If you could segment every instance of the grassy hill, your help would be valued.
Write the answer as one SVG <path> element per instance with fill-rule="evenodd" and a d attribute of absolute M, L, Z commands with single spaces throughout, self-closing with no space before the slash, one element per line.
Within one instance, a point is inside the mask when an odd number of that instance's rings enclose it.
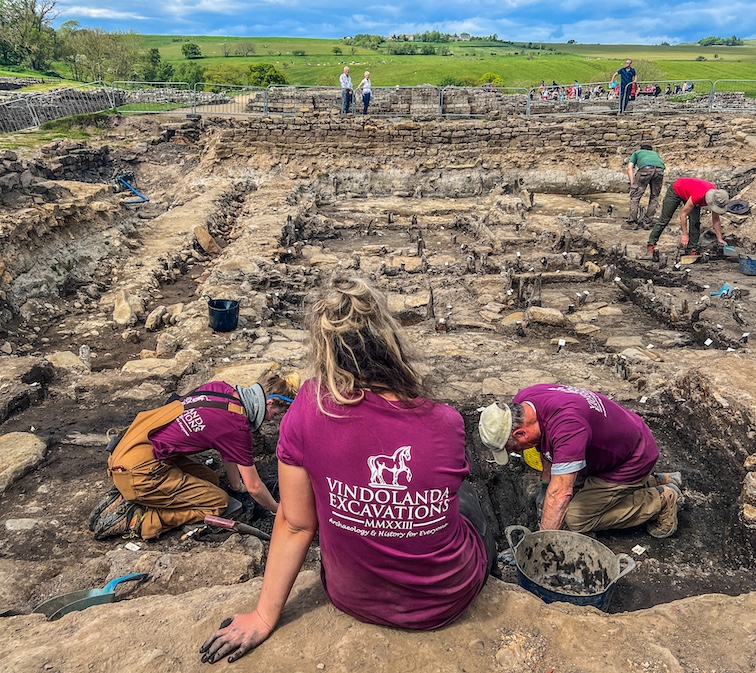
<path fill-rule="evenodd" d="M 737 47 L 702 47 L 696 44 L 668 46 L 553 44 L 530 43 L 486 44 L 477 41 L 449 43 L 450 56 L 403 56 L 387 54 L 387 42 L 377 51 L 346 45 L 340 40 L 305 39 L 270 37 L 232 38 L 201 36 L 183 37 L 145 35 L 145 47 L 159 49 L 163 59 L 172 62 L 182 61 L 181 47 L 186 42 L 198 43 L 203 55 L 202 66 L 220 62 L 229 64 L 272 63 L 293 84 L 335 86 L 344 65 L 349 65 L 355 77 L 370 69 L 374 86 L 437 84 L 445 77 L 479 77 L 488 72 L 499 74 L 507 86 L 531 86 L 543 80 L 564 83 L 577 79 L 582 82 L 605 81 L 624 63 L 625 58 L 632 58 L 641 79 L 752 79 L 756 70 L 756 40 Z M 255 55 L 223 57 L 223 42 L 231 46 L 242 39 L 255 43 Z M 343 51 L 340 55 L 332 53 L 335 46 Z M 304 55 L 294 55 L 293 51 L 304 51 Z"/>
<path fill-rule="evenodd" d="M 378 50 L 350 46 L 339 40 L 269 37 L 166 36 L 144 35 L 144 48 L 159 48 L 162 59 L 175 65 L 185 61 L 180 48 L 189 41 L 199 45 L 203 57 L 195 61 L 205 68 L 219 63 L 243 67 L 256 63 L 272 63 L 291 84 L 336 86 L 344 65 L 350 66 L 355 84 L 366 70 L 371 70 L 373 86 L 409 86 L 423 84 L 437 85 L 445 77 L 476 79 L 487 73 L 495 73 L 503 79 L 506 86 L 523 87 L 537 85 L 540 81 L 566 83 L 577 80 L 583 83 L 607 81 L 628 57 L 633 59 L 640 80 L 754 79 L 756 71 L 756 39 L 737 47 L 718 46 L 704 47 L 693 43 L 673 46 L 576 44 L 455 42 L 446 44 L 451 56 L 405 56 L 389 54 L 385 41 Z M 256 51 L 250 56 L 224 56 L 224 47 L 233 52 L 237 42 L 253 42 Z M 342 54 L 333 54 L 334 47 L 340 49 Z"/>

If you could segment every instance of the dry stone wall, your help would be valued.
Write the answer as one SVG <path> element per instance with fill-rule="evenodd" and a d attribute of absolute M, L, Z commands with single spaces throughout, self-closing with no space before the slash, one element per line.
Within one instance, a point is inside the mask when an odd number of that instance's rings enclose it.
<path fill-rule="evenodd" d="M 698 161 L 716 165 L 739 165 L 749 160 L 756 137 L 756 116 L 738 117 L 720 114 L 704 116 L 686 115 L 639 120 L 617 116 L 528 118 L 515 116 L 502 119 L 440 120 L 393 120 L 325 115 L 304 115 L 291 118 L 264 117 L 230 121 L 215 119 L 205 121 L 208 129 L 215 130 L 215 153 L 218 158 L 272 153 L 286 161 L 315 160 L 329 156 L 353 161 L 355 157 L 393 159 L 414 163 L 421 170 L 443 163 L 461 165 L 469 162 L 480 167 L 543 167 L 572 164 L 572 172 L 598 167 L 598 162 L 608 157 L 622 157 L 622 162 L 643 142 L 650 142 L 667 158 L 682 161 L 694 151 Z"/>
<path fill-rule="evenodd" d="M 617 113 L 618 100 L 607 95 L 576 99 L 542 99 L 536 94 L 531 94 L 525 89 L 486 90 L 479 87 L 435 87 L 426 85 L 413 87 L 373 87 L 369 110 L 370 115 L 385 116 L 502 116 L 514 114 L 570 114 L 587 112 L 605 114 Z M 267 112 L 293 115 L 321 113 L 338 114 L 341 107 L 341 90 L 337 87 L 306 87 L 283 86 L 245 92 L 245 108 L 248 113 L 261 114 L 265 109 L 267 99 Z M 710 106 L 710 92 L 707 86 L 695 95 L 673 96 L 641 96 L 630 102 L 629 112 L 672 112 L 683 115 L 689 110 L 704 114 Z M 715 92 L 712 102 L 718 110 L 756 110 L 753 99 L 747 98 L 743 92 Z M 361 100 L 356 96 L 355 109 L 358 114 L 363 110 Z M 215 102 L 198 100 L 198 105 Z"/>
<path fill-rule="evenodd" d="M 93 182 L 107 181 L 112 175 L 109 146 L 92 147 L 82 142 L 60 140 L 42 148 L 41 157 L 26 161 L 19 157 L 17 153 L 11 150 L 0 151 L 0 206 L 15 208 L 40 204 L 58 199 L 64 196 L 68 191 L 53 181 L 70 180 Z"/>
<path fill-rule="evenodd" d="M 76 115 L 98 113 L 124 104 L 122 93 L 117 90 L 108 91 L 104 88 L 69 87 L 50 91 L 43 94 L 35 92 L 14 92 L 6 97 L 6 101 L 0 105 L 0 133 L 12 132 L 40 125 L 45 122 Z"/>
<path fill-rule="evenodd" d="M 0 91 L 11 91 L 34 85 L 42 84 L 46 81 L 42 78 L 26 77 L 25 78 L 13 77 L 0 77 Z"/>
<path fill-rule="evenodd" d="M 0 206 L 11 207 L 17 207 L 23 205 L 37 205 L 57 199 L 64 195 L 66 190 L 55 183 L 50 181 L 32 165 L 19 159 L 16 152 L 9 150 L 0 151 Z"/>
<path fill-rule="evenodd" d="M 111 177 L 109 168 L 110 150 L 108 146 L 93 147 L 83 142 L 60 140 L 41 148 L 41 159 L 33 163 L 35 171 L 51 180 L 67 180 L 72 179 L 89 182 L 106 180 Z"/>

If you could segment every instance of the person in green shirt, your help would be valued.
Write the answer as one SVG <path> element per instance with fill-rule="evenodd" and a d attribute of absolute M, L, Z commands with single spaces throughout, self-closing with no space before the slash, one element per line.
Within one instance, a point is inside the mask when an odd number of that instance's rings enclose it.
<path fill-rule="evenodd" d="M 628 160 L 627 169 L 628 178 L 630 183 L 630 203 L 628 216 L 623 229 L 651 228 L 654 216 L 658 207 L 664 174 L 665 166 L 658 153 L 653 150 L 651 145 L 643 144 L 640 149 L 634 152 Z M 650 194 L 645 216 L 642 221 L 638 221 L 639 203 L 648 185 L 650 189 Z"/>

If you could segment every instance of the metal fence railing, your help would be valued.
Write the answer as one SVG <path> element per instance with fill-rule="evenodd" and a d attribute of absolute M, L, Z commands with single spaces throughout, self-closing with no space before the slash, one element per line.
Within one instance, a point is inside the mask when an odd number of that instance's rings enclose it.
<path fill-rule="evenodd" d="M 49 92 L 37 94 L 31 97 L 30 104 L 34 110 L 39 124 L 68 116 L 100 112 L 113 107 L 114 103 L 110 89 L 102 81 L 59 89 Z"/>
<path fill-rule="evenodd" d="M 114 100 L 110 90 L 104 82 L 94 82 L 76 86 L 57 89 L 42 93 L 20 95 L 16 92 L 13 98 L 0 103 L 0 131 L 11 132 L 37 126 L 45 122 L 65 117 L 89 113 L 97 113 L 113 108 Z"/>
<path fill-rule="evenodd" d="M 185 109 L 190 112 L 193 102 L 193 92 L 191 86 L 184 82 L 150 82 L 128 81 L 114 81 L 112 87 L 115 100 L 113 108 L 121 112 L 132 113 L 158 113 Z"/>
<path fill-rule="evenodd" d="M 308 87 L 293 85 L 271 85 L 266 89 L 265 106 L 265 113 L 292 116 L 298 113 L 307 114 L 328 112 L 339 113 L 341 106 L 341 89 L 337 87 L 330 87 L 316 86 Z M 351 113 L 355 112 L 350 108 Z"/>
<path fill-rule="evenodd" d="M 426 115 L 436 116 L 441 114 L 440 91 L 438 87 L 422 85 L 410 87 L 372 87 L 367 114 L 376 117 Z M 320 113 L 341 113 L 342 99 L 341 89 L 337 87 L 276 85 L 267 88 L 268 100 L 266 112 L 272 114 L 290 115 Z M 355 90 L 349 106 L 348 115 L 362 115 L 365 109 L 364 101 L 359 91 Z"/>
<path fill-rule="evenodd" d="M 209 83 L 204 82 L 194 84 L 193 91 L 192 113 L 199 114 L 225 116 L 235 116 L 255 114 L 261 115 L 266 113 L 267 93 L 265 88 L 248 86 Z"/>
<path fill-rule="evenodd" d="M 563 114 L 590 113 L 609 114 L 618 111 L 618 87 L 611 87 L 609 82 L 592 82 L 582 83 L 575 81 L 570 84 L 555 84 L 547 85 L 543 83 L 539 86 L 530 89 L 530 102 L 529 114 L 537 115 L 548 114 Z"/>
<path fill-rule="evenodd" d="M 756 80 L 639 81 L 632 89 L 626 87 L 627 99 L 622 102 L 620 87 L 603 82 L 542 85 L 530 88 L 497 87 L 488 83 L 483 87 L 437 87 L 428 85 L 408 87 L 374 87 L 367 112 L 371 116 L 473 117 L 514 115 L 617 114 L 625 102 L 624 113 L 698 113 L 718 111 L 756 112 Z M 75 115 L 113 110 L 125 113 L 187 113 L 211 116 L 258 116 L 274 114 L 288 116 L 308 114 L 340 114 L 342 101 L 340 87 L 276 85 L 265 88 L 249 86 L 204 83 L 116 81 L 110 86 L 101 81 L 39 93 L 10 92 L 0 96 L 0 132 L 11 132 L 34 127 L 51 120 Z M 349 111 L 350 115 L 362 115 L 364 103 L 356 92 Z"/>
<path fill-rule="evenodd" d="M 714 83 L 710 80 L 702 79 L 700 80 L 665 80 L 643 81 L 637 83 L 635 92 L 630 94 L 627 108 L 627 112 L 638 112 L 649 113 L 657 111 L 674 112 L 703 112 L 711 110 L 714 90 Z"/>
<path fill-rule="evenodd" d="M 34 107 L 30 105 L 30 97 L 25 98 L 18 98 L 0 103 L 0 132 L 6 133 L 34 127 L 39 125 L 39 121 L 35 113 Z"/>
<path fill-rule="evenodd" d="M 756 112 L 756 80 L 718 80 L 714 82 L 713 89 L 711 111 L 733 111 Z"/>

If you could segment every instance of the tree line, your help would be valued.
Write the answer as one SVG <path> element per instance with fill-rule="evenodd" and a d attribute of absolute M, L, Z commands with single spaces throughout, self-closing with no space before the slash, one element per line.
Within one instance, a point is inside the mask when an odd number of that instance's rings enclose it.
<path fill-rule="evenodd" d="M 79 81 L 134 81 L 157 82 L 167 81 L 184 82 L 194 85 L 198 82 L 210 81 L 222 84 L 238 84 L 256 86 L 286 83 L 285 77 L 276 71 L 273 65 L 264 63 L 244 66 L 215 65 L 205 68 L 193 59 L 202 58 L 198 45 L 183 45 L 182 52 L 187 61 L 176 65 L 163 61 L 158 48 L 144 49 L 143 37 L 133 32 L 109 32 L 99 28 L 82 28 L 77 21 L 64 22 L 56 32 L 51 23 L 58 18 L 57 0 L 0 0 L 0 66 L 17 66 L 44 73 L 55 75 L 51 70 L 53 62 L 62 62 L 68 67 L 71 79 Z M 224 47 L 224 56 L 235 54 L 246 56 L 255 52 L 255 45 L 249 41 L 239 41 L 233 48 L 227 43 Z"/>
<path fill-rule="evenodd" d="M 717 45 L 730 46 L 739 46 L 743 45 L 743 40 L 734 35 L 729 38 L 724 38 L 717 36 L 711 36 L 703 38 L 697 43 L 702 46 L 713 46 Z"/>

